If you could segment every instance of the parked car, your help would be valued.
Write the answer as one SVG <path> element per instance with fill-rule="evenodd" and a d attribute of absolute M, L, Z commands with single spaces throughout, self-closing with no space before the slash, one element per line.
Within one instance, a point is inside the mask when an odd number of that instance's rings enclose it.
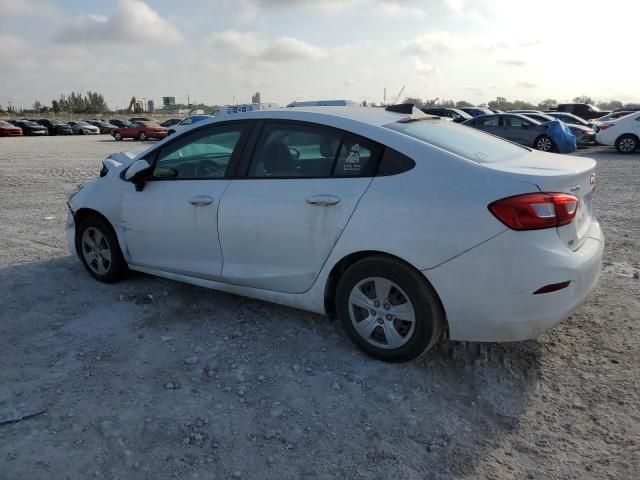
<path fill-rule="evenodd" d="M 616 112 L 612 112 L 599 118 L 591 120 L 590 124 L 594 130 L 598 131 L 603 123 L 604 123 L 618 119 L 630 114 L 634 113 L 634 111 L 618 111 Z"/>
<path fill-rule="evenodd" d="M 23 136 L 23 132 L 22 129 L 6 121 L 0 120 L 0 137 Z"/>
<path fill-rule="evenodd" d="M 461 110 L 473 117 L 475 117 L 481 115 L 490 114 L 494 113 L 493 111 L 487 108 L 483 107 L 463 107 L 465 108 L 461 108 Z"/>
<path fill-rule="evenodd" d="M 569 125 L 579 125 L 585 127 L 589 127 L 593 128 L 591 124 L 587 121 L 577 116 L 570 113 L 562 112 L 548 111 L 543 113 L 554 118 L 560 120 Z"/>
<path fill-rule="evenodd" d="M 128 138 L 130 138 L 143 141 L 149 139 L 161 139 L 167 137 L 167 129 L 154 122 L 142 121 L 132 123 L 128 126 L 123 128 L 117 128 L 111 133 L 115 140 L 122 140 Z"/>
<path fill-rule="evenodd" d="M 366 353 L 386 361 L 409 361 L 432 347 L 441 338 L 472 341 L 512 341 L 534 338 L 572 313 L 598 282 L 604 238 L 591 206 L 595 184 L 595 161 L 585 157 L 552 155 L 534 151 L 452 122 L 395 106 L 384 109 L 344 107 L 316 107 L 260 111 L 210 119 L 136 154 L 123 151 L 103 160 L 102 176 L 84 184 L 69 200 L 70 212 L 66 227 L 70 250 L 77 253 L 89 274 L 101 282 L 115 282 L 132 270 L 331 315 L 337 315 L 348 336 Z"/>
<path fill-rule="evenodd" d="M 48 129 L 40 124 L 27 120 L 17 120 L 11 123 L 15 126 L 21 128 L 24 135 L 33 136 L 37 136 L 48 135 Z"/>
<path fill-rule="evenodd" d="M 597 142 L 603 145 L 615 146 L 620 153 L 631 154 L 640 148 L 640 113 L 636 112 L 615 120 L 601 124 L 596 137 Z"/>
<path fill-rule="evenodd" d="M 119 128 L 124 128 L 132 124 L 128 120 L 112 119 L 108 122 L 115 126 Z"/>
<path fill-rule="evenodd" d="M 100 120 L 88 120 L 87 123 L 89 123 L 94 126 L 98 128 L 100 134 L 111 134 L 114 129 L 119 128 L 114 125 L 108 122 Z"/>
<path fill-rule="evenodd" d="M 427 114 L 450 118 L 457 123 L 461 123 L 473 117 L 465 112 L 459 109 L 451 108 L 429 107 L 427 108 L 423 108 L 422 111 Z"/>
<path fill-rule="evenodd" d="M 166 128 L 170 127 L 179 123 L 183 120 L 182 119 L 176 118 L 172 118 L 170 119 L 163 121 L 165 122 L 160 123 L 160 125 Z"/>
<path fill-rule="evenodd" d="M 574 124 L 567 124 L 567 126 L 575 137 L 577 145 L 582 146 L 592 145 L 595 141 L 596 133 L 593 128 Z M 544 125 L 547 123 L 558 119 L 552 116 L 539 112 L 534 113 L 522 113 L 522 115 L 537 121 Z"/>
<path fill-rule="evenodd" d="M 73 133 L 72 128 L 68 125 L 58 120 L 42 119 L 35 122 L 47 128 L 49 135 L 70 135 Z"/>
<path fill-rule="evenodd" d="M 175 133 L 183 130 L 198 122 L 212 118 L 212 115 L 194 115 L 181 120 L 178 124 L 174 125 L 168 129 L 168 135 L 171 135 Z"/>
<path fill-rule="evenodd" d="M 589 120 L 603 116 L 611 112 L 603 111 L 592 105 L 584 103 L 568 103 L 566 104 L 559 104 L 556 109 L 556 111 L 561 112 L 571 113 L 580 117 L 585 120 Z"/>
<path fill-rule="evenodd" d="M 86 135 L 93 134 L 99 134 L 100 132 L 98 128 L 84 121 L 71 121 L 67 123 L 72 129 L 74 134 Z"/>
<path fill-rule="evenodd" d="M 547 127 L 538 122 L 521 114 L 504 113 L 500 114 L 483 115 L 476 117 L 464 122 L 463 125 L 475 128 L 522 145 L 543 151 L 550 152 L 555 149 L 554 143 L 547 135 Z"/>

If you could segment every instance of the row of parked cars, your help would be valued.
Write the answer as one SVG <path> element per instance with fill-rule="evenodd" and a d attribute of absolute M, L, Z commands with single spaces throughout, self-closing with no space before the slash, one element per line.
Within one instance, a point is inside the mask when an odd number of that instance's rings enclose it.
<path fill-rule="evenodd" d="M 156 123 L 153 119 L 145 117 L 134 117 L 127 120 L 118 119 L 106 120 L 96 119 L 64 122 L 53 119 L 20 119 L 0 120 L 0 136 L 21 136 L 72 135 L 76 134 L 81 135 L 110 134 L 117 140 L 121 140 L 125 138 L 131 138 L 143 140 L 150 138 L 164 138 L 168 131 L 167 127 L 172 126 L 189 119 L 170 119 L 160 124 Z"/>
<path fill-rule="evenodd" d="M 550 122 L 557 120 L 564 122 L 575 137 L 578 146 L 587 146 L 595 144 L 614 146 L 622 153 L 632 153 L 640 147 L 640 109 L 618 109 L 611 112 L 603 112 L 590 105 L 584 104 L 561 104 L 557 110 L 549 111 L 527 110 L 512 110 L 507 112 L 480 107 L 472 107 L 459 109 L 438 107 L 422 108 L 425 113 L 449 118 L 455 122 L 464 124 L 529 147 L 544 151 L 554 151 L 556 148 L 553 141 L 547 134 Z"/>

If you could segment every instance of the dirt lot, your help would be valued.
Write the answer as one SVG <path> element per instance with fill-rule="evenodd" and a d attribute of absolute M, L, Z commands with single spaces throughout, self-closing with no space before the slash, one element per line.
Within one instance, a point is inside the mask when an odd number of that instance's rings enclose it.
<path fill-rule="evenodd" d="M 604 271 L 598 288 L 572 317 L 536 341 L 514 344 L 464 344 L 446 341 L 419 362 L 396 366 L 376 362 L 359 354 L 333 322 L 316 315 L 141 275 L 110 287 L 94 281 L 66 251 L 64 229 L 66 194 L 74 185 L 96 175 L 104 155 L 127 146 L 102 137 L 0 138 L 0 415 L 18 409 L 26 414 L 47 408 L 46 413 L 16 423 L 0 425 L 0 479 L 127 479 L 220 478 L 292 479 L 563 478 L 640 479 L 640 172 L 640 155 L 625 157 L 605 148 L 585 153 L 599 160 L 596 211 L 607 237 Z"/>

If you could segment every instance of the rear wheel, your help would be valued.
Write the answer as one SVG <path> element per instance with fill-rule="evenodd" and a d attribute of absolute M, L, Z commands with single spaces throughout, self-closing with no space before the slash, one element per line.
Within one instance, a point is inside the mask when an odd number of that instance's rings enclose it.
<path fill-rule="evenodd" d="M 358 261 L 345 272 L 338 283 L 336 299 L 338 314 L 343 328 L 352 341 L 366 353 L 381 360 L 391 362 L 403 362 L 412 360 L 429 350 L 441 336 L 445 320 L 444 312 L 436 293 L 421 274 L 398 260 L 383 256 L 375 256 Z"/>
<path fill-rule="evenodd" d="M 626 134 L 621 136 L 616 140 L 615 145 L 617 150 L 621 153 L 626 154 L 630 154 L 634 152 L 638 148 L 639 144 L 637 137 L 631 134 Z"/>
<path fill-rule="evenodd" d="M 110 225 L 103 218 L 89 217 L 79 224 L 76 231 L 76 249 L 82 262 L 89 274 L 99 281 L 106 283 L 116 282 L 126 274 L 128 268 L 123 256 L 115 233 Z"/>
<path fill-rule="evenodd" d="M 554 147 L 553 141 L 546 135 L 542 135 L 536 139 L 534 143 L 534 148 L 541 151 L 549 152 L 553 151 Z"/>

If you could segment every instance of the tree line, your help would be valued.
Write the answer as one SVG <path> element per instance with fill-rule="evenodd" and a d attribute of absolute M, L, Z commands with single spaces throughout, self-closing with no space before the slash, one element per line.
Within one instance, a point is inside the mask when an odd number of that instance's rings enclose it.
<path fill-rule="evenodd" d="M 540 110 L 545 111 L 553 109 L 557 107 L 559 103 L 557 100 L 549 98 L 542 101 L 536 104 L 522 100 L 517 100 L 510 101 L 503 97 L 498 96 L 496 99 L 479 105 L 494 110 Z M 419 108 L 429 107 L 460 108 L 471 107 L 475 105 L 465 100 L 458 101 L 433 99 L 435 100 L 424 100 L 420 98 L 412 97 L 406 97 L 404 103 L 412 103 Z M 629 107 L 638 107 L 637 104 L 624 103 L 618 100 L 596 102 L 593 98 L 585 95 L 581 95 L 573 98 L 573 103 L 586 103 L 596 105 L 600 110 L 610 111 L 618 108 Z"/>

